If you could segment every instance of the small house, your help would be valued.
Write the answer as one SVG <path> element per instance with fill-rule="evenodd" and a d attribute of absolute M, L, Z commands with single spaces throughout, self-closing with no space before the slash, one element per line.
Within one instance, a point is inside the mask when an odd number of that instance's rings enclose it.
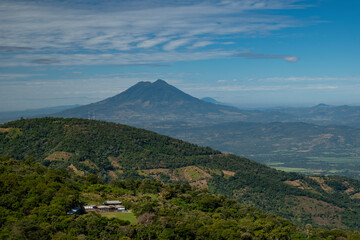
<path fill-rule="evenodd" d="M 71 214 L 78 215 L 82 214 L 83 212 L 81 207 L 76 207 L 72 208 L 69 212 L 68 210 L 67 214 Z"/>
<path fill-rule="evenodd" d="M 122 212 L 126 211 L 126 208 L 125 207 L 120 205 L 121 206 L 117 205 L 119 206 L 116 206 L 116 211 L 121 212 Z"/>
<path fill-rule="evenodd" d="M 87 211 L 94 211 L 98 208 L 94 205 L 87 205 L 83 207 L 85 208 L 84 209 Z"/>
<path fill-rule="evenodd" d="M 110 201 L 105 201 L 103 204 L 107 206 L 121 205 L 123 203 L 121 201 L 117 200 L 108 200 Z"/>
<path fill-rule="evenodd" d="M 113 208 L 109 206 L 102 205 L 97 207 L 99 211 L 104 212 L 110 212 Z"/>

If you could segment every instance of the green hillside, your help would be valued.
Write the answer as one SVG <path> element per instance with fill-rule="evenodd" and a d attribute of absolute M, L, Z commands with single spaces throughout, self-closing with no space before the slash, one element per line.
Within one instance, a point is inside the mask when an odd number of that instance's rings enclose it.
<path fill-rule="evenodd" d="M 138 180 L 112 181 L 110 185 L 102 183 L 100 179 L 93 175 L 82 177 L 65 170 L 52 170 L 38 164 L 32 159 L 20 161 L 0 156 L 0 184 L 1 188 L 0 207 L 0 239 L 127 239 L 222 239 L 226 240 L 235 239 L 277 239 L 281 240 L 290 239 L 299 240 L 307 238 L 306 230 L 298 227 L 278 216 L 265 213 L 254 208 L 243 205 L 219 195 L 213 195 L 203 191 L 195 191 L 187 184 L 167 184 L 146 180 Z M 109 213 L 93 212 L 80 215 L 66 214 L 70 209 L 88 204 L 100 204 L 108 199 L 119 199 L 132 212 L 126 213 Z M 354 240 L 360 237 L 359 232 L 337 230 L 313 229 L 308 228 L 309 239 L 345 239 Z M 121 217 L 130 215 L 133 217 Z"/>
<path fill-rule="evenodd" d="M 236 239 L 243 237 L 284 238 L 291 235 L 303 237 L 298 228 L 280 217 L 264 213 L 253 208 L 246 207 L 226 198 L 202 192 L 192 191 L 190 187 L 185 185 L 164 185 L 158 182 L 142 181 L 117 181 L 109 185 L 101 184 L 95 176 L 83 177 L 78 177 L 65 170 L 50 170 L 29 160 L 22 162 L 2 157 L 0 161 L 0 180 L 1 186 L 0 209 L 1 213 L 0 224 L 0 239 L 145 239 L 207 239 L 212 236 L 216 239 Z M 110 218 L 106 214 L 98 213 L 90 213 L 78 216 L 65 214 L 72 208 L 96 201 L 109 199 L 120 199 L 137 217 L 131 226 L 129 221 L 118 219 L 119 213 L 114 212 Z"/>
<path fill-rule="evenodd" d="M 222 194 L 252 206 L 281 215 L 302 226 L 306 225 L 360 229 L 360 182 L 349 178 L 341 177 L 310 177 L 293 173 L 287 173 L 273 169 L 244 158 L 191 144 L 144 130 L 118 124 L 80 119 L 43 118 L 39 119 L 21 120 L 0 125 L 0 154 L 10 156 L 17 159 L 24 160 L 32 156 L 44 165 L 54 169 L 69 169 L 79 175 L 95 174 L 107 182 L 118 179 L 136 178 L 141 179 L 148 178 L 160 180 L 164 182 L 186 182 L 198 188 L 208 188 L 210 192 Z"/>

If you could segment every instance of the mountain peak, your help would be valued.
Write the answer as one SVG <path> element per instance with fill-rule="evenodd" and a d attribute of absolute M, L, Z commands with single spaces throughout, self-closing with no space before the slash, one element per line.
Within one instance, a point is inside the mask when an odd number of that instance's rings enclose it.
<path fill-rule="evenodd" d="M 169 85 L 167 82 L 161 79 L 157 79 L 154 83 L 153 81 L 153 84 L 164 84 Z"/>
<path fill-rule="evenodd" d="M 215 104 L 203 101 L 190 95 L 171 85 L 161 79 L 159 79 L 154 82 L 145 81 L 139 82 L 126 90 L 114 96 L 92 104 L 83 106 L 59 113 L 57 116 L 63 116 L 80 117 L 85 118 L 89 117 L 89 112 L 96 112 L 97 119 L 135 124 L 136 122 L 140 122 L 177 121 L 187 119 L 196 119 L 200 116 L 221 116 L 225 110 L 237 114 L 238 110 L 234 108 Z M 214 119 L 205 117 L 206 121 Z"/>

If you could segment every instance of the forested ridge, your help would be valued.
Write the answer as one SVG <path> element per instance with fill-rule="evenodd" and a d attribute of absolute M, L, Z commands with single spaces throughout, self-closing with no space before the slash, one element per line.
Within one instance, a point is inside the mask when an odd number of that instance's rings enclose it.
<path fill-rule="evenodd" d="M 265 213 L 252 207 L 248 207 L 220 195 L 213 195 L 204 190 L 200 191 L 195 190 L 187 184 L 165 184 L 158 181 L 129 179 L 125 180 L 114 180 L 107 184 L 95 175 L 79 176 L 66 170 L 53 170 L 39 164 L 33 158 L 29 158 L 24 161 L 15 160 L 8 157 L 0 157 L 0 185 L 1 189 L 0 206 L 0 239 L 156 239 L 290 239 L 307 239 L 308 235 L 310 239 L 347 239 L 352 240 L 359 239 L 360 233 L 352 231 L 317 229 L 312 229 L 308 226 L 307 231 L 276 215 Z M 133 223 L 115 218 L 107 218 L 97 213 L 88 213 L 80 215 L 66 214 L 68 210 L 76 206 L 82 206 L 91 202 L 100 202 L 109 199 L 120 199 L 125 206 L 133 212 L 137 218 L 137 222 Z"/>
<path fill-rule="evenodd" d="M 241 203 L 280 215 L 303 227 L 308 223 L 315 227 L 322 227 L 348 229 L 360 229 L 360 182 L 351 178 L 326 176 L 311 177 L 294 173 L 287 173 L 270 168 L 256 162 L 230 154 L 225 154 L 207 147 L 202 147 L 148 131 L 119 124 L 98 121 L 79 119 L 41 118 L 39 119 L 24 119 L 0 125 L 0 155 L 5 155 L 24 161 L 32 156 L 39 163 L 52 169 L 69 169 L 79 176 L 97 175 L 104 182 L 130 179 L 148 179 L 157 180 L 167 183 L 177 183 L 186 182 L 199 189 L 208 189 L 209 192 L 221 194 L 234 199 Z"/>

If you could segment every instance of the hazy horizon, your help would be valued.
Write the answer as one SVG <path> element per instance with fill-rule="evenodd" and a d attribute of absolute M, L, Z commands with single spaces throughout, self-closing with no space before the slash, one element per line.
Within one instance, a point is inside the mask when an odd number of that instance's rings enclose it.
<path fill-rule="evenodd" d="M 343 2 L 332 0 L 303 1 L 297 0 L 252 0 L 166 1 L 162 0 L 108 1 L 91 0 L 87 1 L 33 0 L 26 1 L 14 0 L 2 0 L 0 4 L 0 111 L 34 109 L 55 106 L 92 103 L 120 93 L 140 81 L 154 81 L 159 78 L 197 98 L 210 97 L 222 102 L 249 108 L 296 106 L 312 106 L 322 103 L 333 105 L 360 105 L 360 44 L 360 32 L 358 27 L 360 3 L 355 1 Z"/>
<path fill-rule="evenodd" d="M 200 99 L 209 97 L 217 101 L 221 104 L 233 106 L 242 109 L 264 109 L 287 108 L 301 108 L 312 107 L 316 106 L 320 104 L 324 104 L 332 106 L 340 106 L 344 105 L 353 106 L 360 106 L 360 104 L 336 103 L 328 103 L 324 102 L 312 103 L 301 103 L 293 104 L 285 103 L 281 102 L 277 104 L 275 103 L 249 103 L 223 102 L 219 101 L 216 97 L 208 96 L 196 97 L 198 96 L 192 96 Z M 90 102 L 89 99 L 84 99 L 83 103 L 75 102 L 71 102 L 72 99 L 70 97 L 68 104 L 56 105 L 47 105 L 47 101 L 43 103 L 43 106 L 37 107 L 30 106 L 26 108 L 12 108 L 8 110 L 0 110 L 0 112 L 10 112 L 38 110 L 47 108 L 66 107 L 85 105 L 98 102 L 103 100 L 107 98 L 94 99 Z M 112 95 L 108 97 L 115 96 Z M 117 93 L 120 94 L 121 92 Z"/>

